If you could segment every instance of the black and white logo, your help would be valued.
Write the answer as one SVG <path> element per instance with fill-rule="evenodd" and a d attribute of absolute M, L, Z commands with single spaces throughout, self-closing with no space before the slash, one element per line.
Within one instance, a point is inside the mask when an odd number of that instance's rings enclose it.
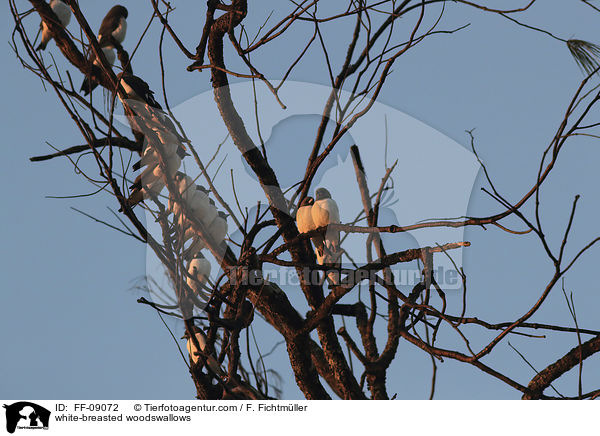
<path fill-rule="evenodd" d="M 34 403 L 22 401 L 8 405 L 4 405 L 6 417 L 6 428 L 9 433 L 14 433 L 16 429 L 48 429 L 51 412 L 45 408 Z"/>

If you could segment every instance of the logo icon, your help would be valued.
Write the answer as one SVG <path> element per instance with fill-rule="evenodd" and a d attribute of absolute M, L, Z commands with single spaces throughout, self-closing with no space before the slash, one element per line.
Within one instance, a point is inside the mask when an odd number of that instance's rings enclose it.
<path fill-rule="evenodd" d="M 6 410 L 6 426 L 8 433 L 14 433 L 16 429 L 48 429 L 51 412 L 45 408 L 34 403 L 22 401 L 7 405 L 2 405 Z"/>

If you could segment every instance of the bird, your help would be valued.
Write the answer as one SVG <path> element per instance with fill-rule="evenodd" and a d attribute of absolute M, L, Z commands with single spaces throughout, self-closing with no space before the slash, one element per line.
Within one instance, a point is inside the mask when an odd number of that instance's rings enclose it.
<path fill-rule="evenodd" d="M 143 201 L 145 199 L 151 196 L 158 196 L 165 186 L 165 183 L 163 179 L 156 179 L 153 183 L 149 184 L 145 183 L 142 187 L 140 176 L 137 177 L 132 186 L 131 194 L 125 201 L 129 207 L 132 207 Z M 123 213 L 123 206 L 118 211 Z"/>
<path fill-rule="evenodd" d="M 316 227 L 317 228 L 340 223 L 339 210 L 336 202 L 332 199 L 329 191 L 325 188 L 318 188 L 315 192 L 315 200 L 311 210 L 311 216 Z M 324 245 L 330 252 L 335 253 L 339 250 L 339 230 L 330 229 L 328 228 L 325 233 L 324 238 Z"/>
<path fill-rule="evenodd" d="M 161 144 L 175 140 L 181 143 L 190 141 L 179 134 L 173 122 L 162 109 L 162 106 L 158 103 L 154 97 L 154 93 L 150 88 L 147 82 L 139 77 L 127 72 L 122 72 L 117 75 L 117 79 L 125 92 L 127 99 L 143 103 L 154 109 L 158 109 L 158 111 L 150 111 L 145 107 L 141 107 L 133 102 L 129 101 L 125 102 L 119 94 L 119 99 L 133 109 L 137 109 L 138 115 L 149 122 L 149 126 L 159 138 Z"/>
<path fill-rule="evenodd" d="M 158 159 L 151 165 L 147 166 L 145 170 L 136 178 L 136 182 L 144 182 L 144 184 L 152 184 L 155 180 L 163 178 L 163 170 L 159 164 Z M 167 177 L 172 178 L 174 177 L 181 164 L 182 159 L 185 157 L 184 151 L 178 150 L 177 152 L 164 160 L 166 173 Z M 135 181 L 133 187 L 137 186 Z"/>
<path fill-rule="evenodd" d="M 203 355 L 207 344 L 205 335 L 200 328 L 194 325 L 194 335 L 202 352 L 200 352 L 189 335 L 187 331 L 181 339 L 187 339 L 187 349 L 193 363 L 194 365 L 198 362 L 200 355 Z M 224 377 L 226 375 L 212 352 L 206 358 L 206 364 L 214 374 L 220 377 Z"/>
<path fill-rule="evenodd" d="M 179 204 L 175 200 L 175 196 L 171 192 L 169 195 L 168 207 L 168 211 L 176 217 L 180 216 L 181 210 Z M 181 184 L 185 182 L 187 185 L 187 178 L 193 183 L 193 179 L 190 177 L 179 171 L 174 175 L 174 182 L 180 192 L 181 190 Z"/>
<path fill-rule="evenodd" d="M 196 187 L 195 180 L 191 177 L 182 173 L 178 172 L 175 176 L 175 180 L 178 187 L 179 193 L 183 201 L 188 205 L 195 195 Z"/>
<path fill-rule="evenodd" d="M 161 168 L 158 162 L 153 166 L 149 166 L 139 175 L 136 178 L 131 186 L 131 193 L 126 201 L 129 207 L 133 207 L 145 199 L 152 195 L 157 196 L 165 186 L 166 182 Z M 166 159 L 165 163 L 167 172 L 166 176 L 170 178 L 175 177 L 178 172 L 179 167 L 184 156 L 182 151 L 178 149 L 177 153 Z M 119 212 L 124 210 L 120 207 Z"/>
<path fill-rule="evenodd" d="M 315 200 L 311 210 L 311 216 L 316 228 L 327 226 L 323 236 L 323 243 L 315 248 L 318 264 L 331 263 L 337 267 L 341 264 L 339 260 L 341 255 L 340 246 L 340 235 L 339 230 L 329 228 L 329 224 L 335 224 L 340 223 L 339 210 L 336 202 L 332 199 L 329 191 L 325 188 L 318 188 L 315 192 Z M 340 283 L 339 271 L 331 271 L 326 274 L 331 284 L 336 285 Z"/>
<path fill-rule="evenodd" d="M 312 210 L 314 203 L 314 198 L 309 196 L 304 198 L 300 205 L 296 214 L 296 220 L 298 229 L 300 233 L 307 233 L 318 228 L 315 224 L 312 215 Z M 323 235 L 319 234 L 311 238 L 312 241 L 315 247 L 315 252 L 322 257 L 324 241 Z"/>
<path fill-rule="evenodd" d="M 50 0 L 50 6 L 52 10 L 59 20 L 64 29 L 68 25 L 71 19 L 71 9 L 64 1 L 60 0 Z M 42 33 L 42 37 L 41 41 L 36 50 L 45 50 L 48 43 L 52 38 L 52 35 L 50 30 L 43 20 L 41 24 Z"/>
<path fill-rule="evenodd" d="M 204 226 L 209 226 L 214 221 L 218 214 L 214 201 L 207 196 L 206 196 L 205 200 L 201 200 L 202 204 L 195 200 L 202 197 L 202 193 L 198 193 L 198 188 L 191 202 L 187 204 L 188 206 L 188 212 L 195 218 L 200 220 Z M 184 216 L 180 216 L 178 222 L 180 228 L 183 232 L 183 241 L 186 242 L 191 239 L 196 235 L 196 231 L 193 228 L 192 221 Z M 178 214 L 181 214 L 181 208 L 177 207 L 178 211 Z"/>
<path fill-rule="evenodd" d="M 136 162 L 131 166 L 134 171 L 140 170 L 139 169 L 144 166 L 148 166 L 154 164 L 158 161 L 158 155 L 155 148 L 147 145 L 144 151 L 140 160 Z M 161 145 L 164 159 L 168 159 L 176 153 L 180 156 L 184 157 L 189 155 L 183 146 L 172 143 L 162 144 Z"/>
<path fill-rule="evenodd" d="M 102 21 L 99 31 L 97 41 L 111 67 L 114 63 L 116 57 L 113 49 L 115 49 L 115 43 L 121 44 L 124 40 L 127 28 L 127 20 L 128 12 L 126 8 L 120 5 L 117 5 L 110 9 Z M 80 91 L 86 96 L 94 90 L 99 84 L 91 78 L 86 76 L 82 84 Z M 90 62 L 93 58 L 93 64 L 100 67 L 100 61 L 92 51 L 90 54 Z"/>
<path fill-rule="evenodd" d="M 102 21 L 98 35 L 98 41 L 101 47 L 108 47 L 115 48 L 115 42 L 120 45 L 124 40 L 127 29 L 127 23 L 128 11 L 123 5 L 114 5 L 108 12 Z"/>
<path fill-rule="evenodd" d="M 306 233 L 317 228 L 314 224 L 311 213 L 312 207 L 314 203 L 314 198 L 309 196 L 304 198 L 299 207 L 296 216 L 296 220 L 298 229 L 300 233 Z"/>
<path fill-rule="evenodd" d="M 85 96 L 89 95 L 98 85 L 98 82 L 92 78 L 88 76 L 86 76 L 83 81 L 80 90 Z M 101 47 L 102 50 L 110 66 L 113 66 L 115 61 L 116 57 L 115 53 L 112 47 Z M 100 60 L 96 57 L 94 53 L 90 53 L 90 61 L 93 57 L 93 65 L 100 67 Z"/>
<path fill-rule="evenodd" d="M 227 218 L 228 216 L 225 212 L 219 211 L 217 217 L 213 220 L 208 229 L 208 230 L 214 241 L 220 244 L 225 238 L 227 234 L 228 229 Z"/>
<path fill-rule="evenodd" d="M 188 204 L 192 214 L 198 219 L 202 221 L 204 225 L 209 225 L 216 218 L 218 213 L 214 203 L 208 195 L 209 191 L 204 188 L 203 186 L 197 185 L 194 195 Z"/>
<path fill-rule="evenodd" d="M 154 93 L 150 88 L 147 82 L 135 75 L 126 72 L 122 72 L 117 75 L 119 82 L 126 94 L 128 99 L 137 100 L 149 105 L 151 107 L 162 110 L 161 105 L 154 99 Z"/>
<path fill-rule="evenodd" d="M 210 275 L 211 269 L 211 265 L 201 252 L 198 252 L 188 264 L 188 272 L 189 276 L 186 278 L 186 282 L 193 292 L 203 300 L 208 301 L 207 293 L 204 287 Z"/>
<path fill-rule="evenodd" d="M 174 183 L 178 190 L 180 194 L 185 193 L 189 190 L 191 191 L 193 185 L 194 187 L 194 180 L 190 177 L 183 173 L 179 171 L 177 171 L 174 176 Z M 173 193 L 169 193 L 168 207 L 165 215 L 171 213 L 176 217 L 176 221 L 183 229 L 184 227 L 185 217 L 182 216 L 182 210 Z M 182 199 L 186 201 L 187 196 Z"/>
<path fill-rule="evenodd" d="M 217 217 L 205 228 L 216 244 L 220 245 L 225 238 L 228 230 L 227 218 L 227 214 L 219 210 Z M 203 239 L 198 235 L 194 235 L 192 242 L 188 248 L 184 252 L 184 259 L 190 259 L 206 246 Z"/>

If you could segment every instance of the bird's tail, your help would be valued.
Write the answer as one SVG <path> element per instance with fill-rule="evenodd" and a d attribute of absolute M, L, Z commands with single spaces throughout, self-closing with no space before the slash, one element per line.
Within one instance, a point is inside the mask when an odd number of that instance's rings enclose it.
<path fill-rule="evenodd" d="M 144 200 L 143 199 L 143 193 L 140 188 L 137 190 L 133 190 L 126 202 L 130 207 L 132 207 Z M 123 210 L 122 206 L 119 210 L 121 213 Z"/>
<path fill-rule="evenodd" d="M 328 228 L 326 232 L 325 241 L 325 245 L 327 249 L 333 254 L 339 252 L 340 248 L 340 234 L 339 230 L 333 230 Z"/>
<path fill-rule="evenodd" d="M 329 271 L 327 275 L 330 282 L 334 287 L 340 284 L 340 272 L 342 251 L 340 247 L 340 232 L 337 230 L 328 229 L 326 233 L 325 242 L 325 253 L 324 255 L 326 262 L 332 264 L 332 268 L 336 270 Z"/>
<path fill-rule="evenodd" d="M 45 50 L 48 43 L 48 40 L 46 40 L 42 39 L 42 40 L 38 46 L 37 45 L 36 51 Z"/>
<path fill-rule="evenodd" d="M 332 269 L 327 273 L 327 277 L 329 281 L 332 286 L 337 286 L 341 283 L 340 278 L 341 256 L 341 252 L 337 252 L 330 256 L 326 254 L 326 258 L 328 258 L 328 262 L 332 263 Z"/>
<path fill-rule="evenodd" d="M 339 270 L 341 266 L 341 250 L 334 253 L 330 251 L 325 251 L 321 253 L 318 249 L 315 249 L 315 253 L 317 258 L 317 263 L 320 265 L 327 264 L 331 266 L 331 270 L 326 271 L 326 276 L 328 280 L 332 286 L 338 286 L 340 283 L 340 272 Z"/>
<path fill-rule="evenodd" d="M 88 95 L 96 88 L 97 84 L 91 79 L 89 77 L 85 77 L 81 86 L 80 91 L 81 92 L 86 96 Z"/>

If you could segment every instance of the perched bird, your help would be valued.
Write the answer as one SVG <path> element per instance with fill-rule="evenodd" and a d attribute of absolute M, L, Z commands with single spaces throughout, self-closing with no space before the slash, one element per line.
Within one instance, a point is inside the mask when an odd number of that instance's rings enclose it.
<path fill-rule="evenodd" d="M 146 166 L 154 165 L 158 160 L 158 156 L 157 152 L 155 148 L 148 145 L 145 149 L 140 160 L 136 162 L 132 165 L 132 169 L 135 171 L 139 170 L 141 167 Z M 183 146 L 172 143 L 167 144 L 161 144 L 164 159 L 168 159 L 176 153 L 180 156 L 184 157 L 189 155 Z"/>
<path fill-rule="evenodd" d="M 50 6 L 52 10 L 59 20 L 63 27 L 65 27 L 69 24 L 71 17 L 71 9 L 66 3 L 61 0 L 50 0 Z M 42 36 L 41 41 L 36 50 L 45 50 L 48 43 L 52 38 L 51 32 L 46 23 L 42 21 L 41 26 L 42 32 Z"/>
<path fill-rule="evenodd" d="M 214 241 L 220 244 L 225 238 L 227 234 L 228 230 L 227 217 L 229 216 L 225 213 L 219 210 L 217 217 L 213 220 L 208 229 L 208 230 Z"/>
<path fill-rule="evenodd" d="M 86 76 L 83 81 L 80 90 L 86 96 L 90 94 L 98 85 L 98 83 L 90 77 Z M 102 47 L 102 50 L 106 59 L 111 66 L 113 66 L 115 61 L 116 57 L 115 53 L 112 47 Z M 100 60 L 94 55 L 96 54 L 91 53 L 90 60 L 93 58 L 93 65 L 100 67 Z"/>
<path fill-rule="evenodd" d="M 323 241 L 320 246 L 316 244 L 315 250 L 319 264 L 332 263 L 336 266 L 341 265 L 339 260 L 341 255 L 340 246 L 340 233 L 338 230 L 330 229 L 328 225 L 340 223 L 339 210 L 336 202 L 332 199 L 329 191 L 324 188 L 320 188 L 315 191 L 315 201 L 311 209 L 311 217 L 316 228 L 328 226 L 323 235 Z M 330 282 L 334 285 L 340 284 L 339 271 L 332 271 L 326 274 Z"/>
<path fill-rule="evenodd" d="M 314 224 L 311 213 L 312 207 L 314 203 L 314 199 L 310 196 L 303 199 L 297 212 L 296 217 L 297 226 L 300 233 L 306 233 L 317 228 Z"/>
<path fill-rule="evenodd" d="M 206 339 L 205 335 L 200 328 L 194 325 L 194 335 L 197 341 L 201 351 L 195 346 L 194 341 L 190 339 L 187 330 L 182 339 L 187 339 L 187 349 L 194 365 L 198 362 L 200 356 L 203 355 L 206 348 Z M 206 364 L 214 374 L 220 377 L 223 377 L 227 374 L 223 371 L 213 353 L 210 353 L 206 358 Z"/>
<path fill-rule="evenodd" d="M 150 184 L 142 183 L 140 176 L 134 181 L 130 195 L 125 202 L 131 207 L 132 207 L 143 201 L 145 199 L 151 196 L 158 196 L 165 186 L 165 183 L 163 179 L 159 179 Z M 119 210 L 119 213 L 123 211 L 122 206 Z"/>
<path fill-rule="evenodd" d="M 109 47 L 114 48 L 116 43 L 121 44 L 124 40 L 127 29 L 127 23 L 128 11 L 124 6 L 116 5 L 110 9 L 104 18 L 99 29 L 98 40 L 101 47 Z"/>
<path fill-rule="evenodd" d="M 207 231 L 214 241 L 219 245 L 220 245 L 225 238 L 228 230 L 227 217 L 228 215 L 221 211 L 219 211 L 217 216 L 207 228 Z M 193 235 L 193 240 L 189 247 L 184 251 L 184 259 L 191 259 L 201 250 L 206 247 L 206 245 L 201 237 L 197 235 Z"/>
<path fill-rule="evenodd" d="M 134 104 L 130 101 L 127 102 L 128 106 L 138 113 L 137 115 L 149 122 L 149 126 L 154 132 L 162 143 L 172 142 L 174 140 L 180 143 L 186 142 L 189 143 L 189 140 L 181 136 L 178 132 L 173 122 L 163 110 L 161 106 L 154 97 L 154 93 L 150 88 L 147 82 L 135 75 L 126 72 L 122 72 L 117 75 L 117 79 L 125 92 L 127 100 L 133 100 L 144 104 L 159 111 L 150 111 L 143 105 Z M 124 104 L 126 102 L 119 96 L 119 98 Z"/>
<path fill-rule="evenodd" d="M 311 216 L 316 227 L 317 228 L 334 224 L 340 223 L 339 210 L 336 202 L 332 199 L 329 191 L 324 188 L 320 188 L 315 191 L 315 200 L 311 210 Z M 340 235 L 338 230 L 327 229 L 324 236 L 324 245 L 330 252 L 335 253 L 339 250 Z"/>
<path fill-rule="evenodd" d="M 183 201 L 188 205 L 193 198 L 195 194 L 196 190 L 196 185 L 194 179 L 191 177 L 182 173 L 178 172 L 175 177 L 175 181 L 178 186 L 179 193 Z"/>
<path fill-rule="evenodd" d="M 206 206 L 201 209 L 192 209 L 195 200 L 202 194 L 198 194 L 198 190 L 196 188 L 196 194 L 188 206 L 188 210 L 193 214 L 193 217 L 199 219 L 205 226 L 209 226 L 216 219 L 218 212 L 213 199 L 208 197 L 206 199 Z M 196 232 L 193 227 L 191 220 L 181 216 L 179 223 L 180 228 L 183 229 L 183 241 L 186 242 L 196 236 Z"/>
<path fill-rule="evenodd" d="M 190 209 L 194 216 L 202 221 L 204 225 L 208 225 L 212 223 L 217 216 L 218 213 L 213 200 L 208 195 L 209 191 L 204 188 L 203 186 L 197 185 L 193 198 L 188 203 Z"/>
<path fill-rule="evenodd" d="M 175 200 L 175 196 L 171 192 L 169 195 L 168 207 L 168 211 L 174 215 L 175 217 L 179 217 L 181 213 L 181 209 L 179 205 Z M 193 179 L 190 177 L 179 171 L 174 175 L 174 182 L 177 187 L 181 192 L 181 184 L 185 182 L 187 186 L 187 178 L 193 183 Z"/>
<path fill-rule="evenodd" d="M 156 165 L 147 167 L 140 175 L 138 175 L 131 186 L 131 193 L 129 197 L 126 201 L 131 208 L 152 195 L 157 196 L 165 186 L 165 177 L 157 161 Z M 185 155 L 179 149 L 177 153 L 166 159 L 166 177 L 176 177 L 181 161 Z M 119 211 L 122 212 L 122 207 Z"/>
<path fill-rule="evenodd" d="M 98 42 L 107 60 L 112 67 L 116 57 L 114 51 L 115 43 L 121 44 L 125 37 L 127 26 L 127 20 L 128 13 L 127 8 L 117 5 L 110 9 L 101 24 L 98 35 Z M 86 96 L 94 90 L 99 84 L 90 77 L 85 77 L 80 90 Z M 90 60 L 94 59 L 93 64 L 100 67 L 100 61 L 91 50 Z"/>
<path fill-rule="evenodd" d="M 117 78 L 126 94 L 129 99 L 140 101 L 147 104 L 152 107 L 158 109 L 162 109 L 161 105 L 154 99 L 154 93 L 150 88 L 147 82 L 137 76 L 124 72 L 117 74 Z"/>
<path fill-rule="evenodd" d="M 300 233 L 306 233 L 311 231 L 317 229 L 312 217 L 312 208 L 314 204 L 314 199 L 309 196 L 302 201 L 296 215 L 297 226 Z M 311 239 L 315 247 L 315 252 L 322 257 L 324 241 L 323 235 L 315 235 Z"/>
<path fill-rule="evenodd" d="M 188 268 L 188 272 L 189 276 L 186 278 L 186 282 L 196 295 L 200 297 L 204 301 L 208 301 L 209 297 L 207 296 L 207 292 L 204 287 L 210 275 L 211 269 L 211 263 L 205 258 L 201 252 L 198 252 L 189 263 Z"/>
<path fill-rule="evenodd" d="M 144 182 L 144 184 L 152 184 L 155 180 L 164 178 L 163 170 L 160 166 L 158 160 L 146 167 L 144 171 L 136 178 L 136 182 Z M 178 150 L 176 153 L 166 158 L 164 162 L 166 167 L 166 176 L 170 178 L 174 177 L 180 166 L 182 160 L 185 156 L 185 151 Z M 133 187 L 137 186 L 135 182 Z"/>

